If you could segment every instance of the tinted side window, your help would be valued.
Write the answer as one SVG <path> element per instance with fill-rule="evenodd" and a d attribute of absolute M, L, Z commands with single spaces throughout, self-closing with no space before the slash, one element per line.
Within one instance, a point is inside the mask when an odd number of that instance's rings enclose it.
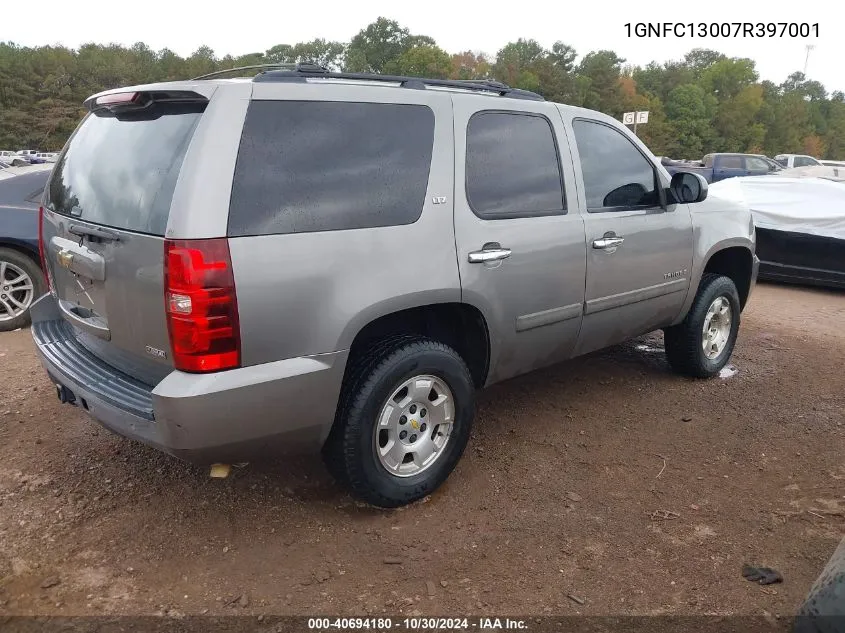
<path fill-rule="evenodd" d="M 467 130 L 466 169 L 466 195 L 473 212 L 482 219 L 498 219 L 561 214 L 565 212 L 560 166 L 552 128 L 546 117 L 519 113 L 481 112 L 471 117 Z"/>
<path fill-rule="evenodd" d="M 746 157 L 746 166 L 749 171 L 756 172 L 767 172 L 771 169 L 767 162 L 759 158 L 755 157 Z"/>
<path fill-rule="evenodd" d="M 794 160 L 794 164 L 796 167 L 809 166 L 818 164 L 813 160 L 807 157 L 796 157 Z"/>
<path fill-rule="evenodd" d="M 337 102 L 253 101 L 248 109 L 235 170 L 227 232 L 233 236 L 295 233 L 375 227 L 413 223 L 420 217 L 426 193 L 433 147 L 434 115 L 429 107 L 417 105 Z"/>
<path fill-rule="evenodd" d="M 656 185 L 656 173 L 653 164 L 620 132 L 605 124 L 583 120 L 574 120 L 573 124 L 584 180 L 588 211 L 621 210 L 639 207 L 656 207 L 661 205 Z"/>
<path fill-rule="evenodd" d="M 722 156 L 718 162 L 718 167 L 724 169 L 743 169 L 743 160 L 741 156 Z"/>

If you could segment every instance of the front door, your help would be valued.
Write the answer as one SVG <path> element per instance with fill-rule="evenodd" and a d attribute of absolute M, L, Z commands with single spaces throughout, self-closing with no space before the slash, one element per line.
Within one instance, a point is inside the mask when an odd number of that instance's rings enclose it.
<path fill-rule="evenodd" d="M 604 122 L 576 118 L 572 123 L 579 154 L 586 210 L 587 276 L 583 325 L 577 347 L 577 354 L 587 353 L 670 324 L 681 310 L 688 290 L 693 248 L 692 221 L 687 205 L 665 203 L 660 175 L 651 160 L 620 130 Z"/>
<path fill-rule="evenodd" d="M 575 345 L 581 321 L 585 278 L 585 241 L 583 221 L 577 210 L 573 169 L 562 122 L 552 103 L 469 96 L 454 98 L 456 152 L 455 205 L 455 231 L 463 301 L 478 306 L 487 318 L 492 350 L 488 384 L 570 357 Z"/>

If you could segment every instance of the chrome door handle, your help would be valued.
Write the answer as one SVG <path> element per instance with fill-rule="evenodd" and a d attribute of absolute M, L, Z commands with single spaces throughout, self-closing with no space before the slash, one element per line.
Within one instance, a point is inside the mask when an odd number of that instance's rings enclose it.
<path fill-rule="evenodd" d="M 502 260 L 510 257 L 512 250 L 507 248 L 503 248 L 497 244 L 493 245 L 494 244 L 487 245 L 487 243 L 482 250 L 468 253 L 468 259 L 469 263 L 481 263 Z"/>
<path fill-rule="evenodd" d="M 603 237 L 603 238 L 595 240 L 591 243 L 594 249 L 605 249 L 614 248 L 620 246 L 624 242 L 624 238 L 614 237 Z"/>

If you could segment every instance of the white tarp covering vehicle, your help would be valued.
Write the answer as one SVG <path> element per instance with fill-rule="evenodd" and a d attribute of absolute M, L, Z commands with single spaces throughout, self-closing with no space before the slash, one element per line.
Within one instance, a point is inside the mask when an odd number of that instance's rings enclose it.
<path fill-rule="evenodd" d="M 735 200 L 750 207 L 757 231 L 757 254 L 761 260 L 760 277 L 784 281 L 792 281 L 845 288 L 845 169 L 826 167 L 803 168 L 826 171 L 822 178 L 803 173 L 792 176 L 775 175 L 759 177 L 738 177 L 712 184 L 709 190 L 712 195 Z"/>

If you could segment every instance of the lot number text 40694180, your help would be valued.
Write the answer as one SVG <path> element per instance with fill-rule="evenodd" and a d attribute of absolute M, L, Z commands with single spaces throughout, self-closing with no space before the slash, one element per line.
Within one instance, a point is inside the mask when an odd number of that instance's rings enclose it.
<path fill-rule="evenodd" d="M 686 23 L 678 22 L 640 22 L 623 24 L 628 37 L 644 38 L 693 37 L 719 37 L 780 38 L 787 37 L 796 38 L 819 37 L 819 23 L 773 22 L 690 22 Z"/>

